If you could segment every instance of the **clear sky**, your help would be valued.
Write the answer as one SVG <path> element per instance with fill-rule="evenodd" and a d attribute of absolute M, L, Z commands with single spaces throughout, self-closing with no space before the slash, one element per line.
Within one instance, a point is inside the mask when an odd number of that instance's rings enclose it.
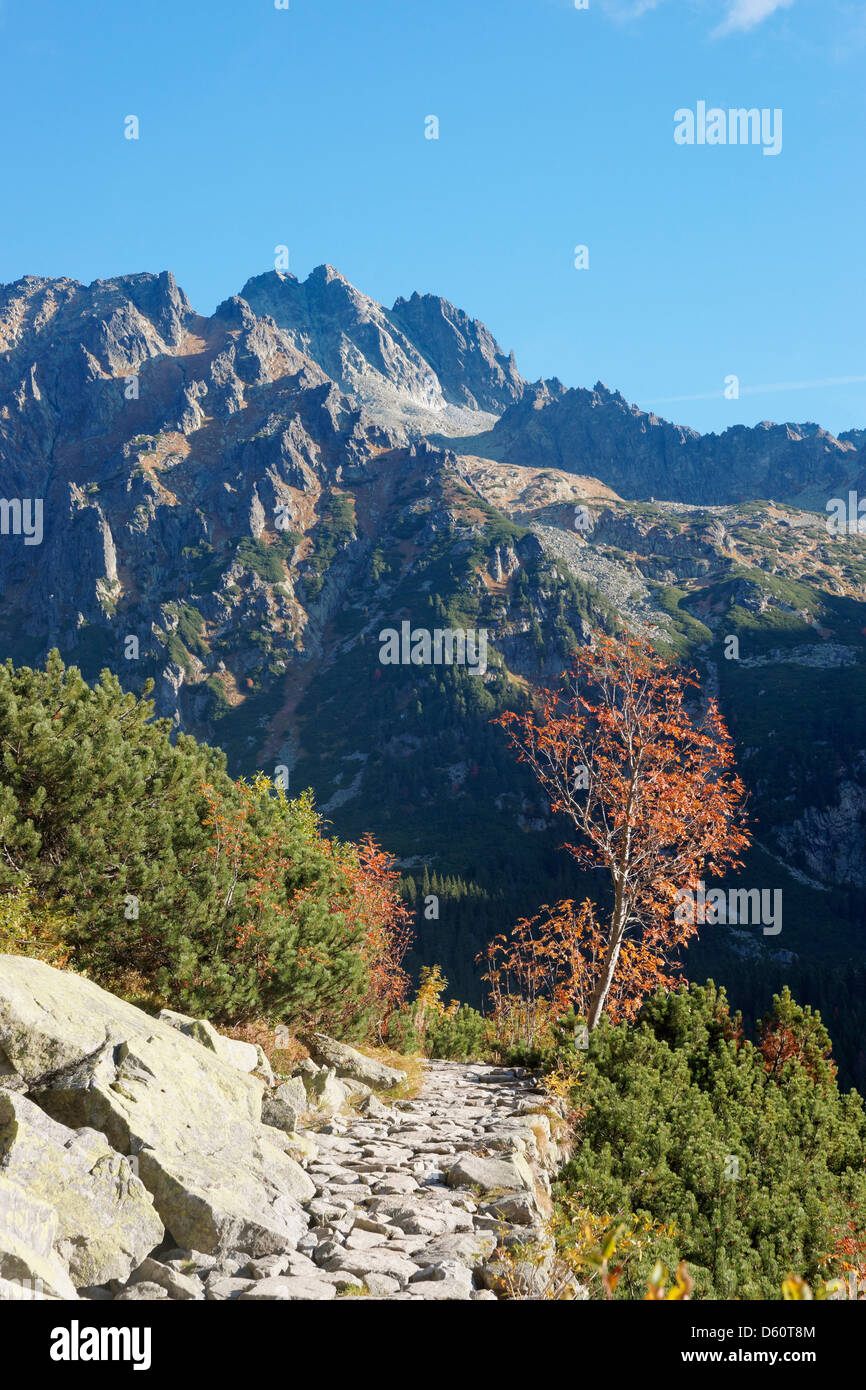
<path fill-rule="evenodd" d="M 765 419 L 816 420 L 834 430 L 866 426 L 866 6 L 862 0 L 591 0 L 584 11 L 571 0 L 291 0 L 288 10 L 262 0 L 0 0 L 0 282 L 33 273 L 90 280 L 138 270 L 172 270 L 198 310 L 208 313 L 252 274 L 274 267 L 274 246 L 286 244 L 295 275 L 329 261 L 369 295 L 387 304 L 415 289 L 440 293 L 486 323 L 528 377 L 557 375 L 570 386 L 604 381 L 644 407 L 704 430 Z M 674 112 L 713 106 L 782 109 L 783 149 L 774 157 L 759 146 L 676 144 Z M 723 398 L 725 377 L 739 377 L 740 399 Z M 139 117 L 140 139 L 123 138 L 126 116 Z M 574 269 L 576 245 L 589 247 L 589 269 Z M 425 117 L 439 119 L 439 139 L 425 139 Z"/>

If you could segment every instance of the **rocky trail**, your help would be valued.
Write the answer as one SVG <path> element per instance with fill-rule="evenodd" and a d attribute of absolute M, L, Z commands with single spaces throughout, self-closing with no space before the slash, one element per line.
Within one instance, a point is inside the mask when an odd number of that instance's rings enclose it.
<path fill-rule="evenodd" d="M 498 1245 L 508 1249 L 546 1241 L 541 1219 L 549 1207 L 549 1172 L 559 1164 L 559 1147 L 551 1136 L 550 1099 L 513 1071 L 483 1065 L 429 1061 L 420 1095 L 388 1107 L 373 1096 L 363 1102 L 366 1112 L 345 1124 L 336 1119 L 314 1136 L 319 1152 L 306 1169 L 316 1185 L 316 1196 L 306 1208 L 317 1223 L 299 1243 L 299 1255 L 273 1261 L 307 1277 L 339 1291 L 364 1286 L 371 1295 L 397 1299 L 494 1299 L 504 1271 L 493 1257 Z M 251 1287 L 240 1296 L 267 1296 L 262 1287 Z"/>
<path fill-rule="evenodd" d="M 319 1032 L 303 1039 L 310 1053 L 289 1075 L 275 1076 L 260 1047 L 218 1034 L 209 1022 L 164 1010 L 156 1019 L 77 975 L 20 957 L 0 956 L 0 1299 L 278 1301 L 367 1298 L 415 1301 L 546 1297 L 553 1258 L 546 1221 L 551 1211 L 550 1180 L 568 1154 L 568 1131 L 557 1105 L 526 1072 L 476 1063 L 425 1062 L 420 1087 L 410 1095 L 407 1074 Z M 577 1286 L 559 1296 L 580 1297 Z"/>
<path fill-rule="evenodd" d="M 561 1150 L 551 1133 L 550 1099 L 517 1071 L 479 1064 L 427 1061 L 421 1090 L 414 1099 L 385 1103 L 370 1090 L 357 1114 L 336 1114 L 315 1130 L 300 1128 L 296 1135 L 307 1157 L 302 1161 L 316 1193 L 304 1206 L 311 1224 L 294 1248 L 248 1260 L 236 1254 L 207 1257 L 193 1251 L 169 1251 L 145 1263 L 119 1299 L 201 1297 L 211 1300 L 330 1300 L 342 1296 L 410 1301 L 495 1300 L 500 1296 L 541 1297 L 551 1259 L 543 1217 L 550 1211 L 550 1174 L 561 1161 Z M 355 1053 L 357 1068 L 366 1072 L 367 1060 Z"/>

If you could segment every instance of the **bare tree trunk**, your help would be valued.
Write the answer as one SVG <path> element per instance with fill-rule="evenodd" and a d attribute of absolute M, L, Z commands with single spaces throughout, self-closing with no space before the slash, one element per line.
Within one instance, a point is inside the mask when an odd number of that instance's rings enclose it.
<path fill-rule="evenodd" d="M 617 886 L 613 913 L 611 923 L 611 936 L 600 974 L 595 986 L 589 1007 L 587 1025 L 589 1031 L 593 1031 L 600 1022 L 616 970 L 628 917 L 628 909 L 621 888 Z"/>

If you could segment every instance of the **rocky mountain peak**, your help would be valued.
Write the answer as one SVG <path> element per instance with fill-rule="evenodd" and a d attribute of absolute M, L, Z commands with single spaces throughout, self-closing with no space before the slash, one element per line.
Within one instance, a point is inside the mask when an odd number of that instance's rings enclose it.
<path fill-rule="evenodd" d="M 453 404 L 498 414 L 523 396 L 526 384 L 517 369 L 513 351 L 506 355 L 484 324 L 468 315 L 441 297 L 416 292 L 408 299 L 398 298 L 390 311 L 390 317 L 414 343 L 430 363 L 439 378 L 446 400 Z"/>
<path fill-rule="evenodd" d="M 304 282 L 287 273 L 271 272 L 249 279 L 241 294 L 258 316 L 269 315 L 292 340 L 297 349 L 313 359 L 343 389 L 387 425 L 407 424 L 414 429 L 455 432 L 452 421 L 463 428 L 471 422 L 460 413 L 474 411 L 482 428 L 481 414 L 497 415 L 522 397 L 525 387 L 512 355 L 504 353 L 485 326 L 440 297 L 415 293 L 408 299 L 398 298 L 391 311 L 359 290 L 331 265 L 316 266 Z"/>

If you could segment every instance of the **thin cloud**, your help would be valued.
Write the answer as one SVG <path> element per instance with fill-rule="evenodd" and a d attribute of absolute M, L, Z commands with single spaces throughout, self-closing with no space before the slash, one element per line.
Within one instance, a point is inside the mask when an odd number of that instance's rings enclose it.
<path fill-rule="evenodd" d="M 721 37 L 732 33 L 749 31 L 780 10 L 789 8 L 795 0 L 729 0 L 727 14 L 722 22 L 713 32 L 713 37 Z"/>
<path fill-rule="evenodd" d="M 748 395 L 756 395 L 788 391 L 797 391 L 866 383 L 866 376 L 862 375 L 830 378 L 808 381 L 775 383 L 759 385 L 740 385 L 739 396 Z M 726 395 L 722 389 L 711 392 L 662 398 L 652 398 L 656 405 L 712 400 L 722 398 Z"/>
<path fill-rule="evenodd" d="M 796 0 L 691 0 L 692 7 L 700 9 L 710 3 L 717 9 L 721 6 L 725 11 L 724 17 L 712 32 L 714 38 L 752 30 L 774 14 L 793 5 Z M 600 0 L 602 11 L 611 19 L 620 23 L 627 23 L 638 19 L 660 8 L 666 0 Z"/>

